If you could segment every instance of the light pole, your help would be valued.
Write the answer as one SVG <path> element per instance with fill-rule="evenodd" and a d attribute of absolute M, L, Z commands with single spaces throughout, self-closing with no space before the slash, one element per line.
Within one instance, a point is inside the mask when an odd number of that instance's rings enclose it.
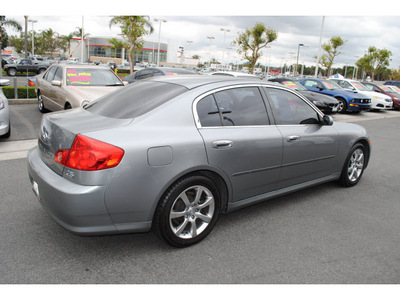
<path fill-rule="evenodd" d="M 32 58 L 34 55 L 34 29 L 33 24 L 38 22 L 37 20 L 33 20 L 27 19 L 29 20 L 27 21 L 32 23 Z"/>
<path fill-rule="evenodd" d="M 186 48 L 188 49 L 187 52 L 188 57 L 189 55 L 189 47 L 192 43 L 194 42 L 190 40 L 185 42 L 189 44 L 190 45 Z M 190 58 L 191 57 L 189 57 L 189 58 Z"/>
<path fill-rule="evenodd" d="M 216 38 L 212 36 L 207 36 L 207 37 L 210 41 L 210 49 L 209 62 L 209 66 L 211 69 L 211 41 Z"/>
<path fill-rule="evenodd" d="M 161 30 L 161 26 L 162 22 L 166 22 L 168 21 L 164 19 L 160 19 L 156 18 L 154 20 L 155 22 L 159 22 L 159 30 L 158 41 L 158 45 L 157 62 L 157 67 L 159 67 L 159 63 L 160 47 L 160 42 Z"/>
<path fill-rule="evenodd" d="M 224 42 L 223 53 L 222 60 L 222 64 L 224 64 L 224 58 L 225 48 L 224 50 L 226 39 L 226 33 L 231 31 L 228 29 L 220 28 L 220 30 L 224 32 Z"/>
<path fill-rule="evenodd" d="M 298 64 L 299 56 L 300 47 L 305 47 L 305 45 L 301 43 L 302 44 L 298 44 L 298 50 L 296 63 L 295 70 L 295 74 L 293 75 L 297 76 L 298 71 L 297 73 Z"/>

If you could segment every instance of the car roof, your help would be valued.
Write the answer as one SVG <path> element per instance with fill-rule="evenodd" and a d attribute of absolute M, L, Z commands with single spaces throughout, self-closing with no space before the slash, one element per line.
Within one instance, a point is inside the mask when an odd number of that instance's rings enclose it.
<path fill-rule="evenodd" d="M 250 77 L 257 77 L 256 75 L 252 74 L 245 73 L 241 72 L 227 71 L 217 71 L 210 74 L 213 75 L 228 75 L 233 76 Z"/>
<path fill-rule="evenodd" d="M 232 84 L 261 84 L 273 86 L 277 86 L 281 87 L 281 85 L 272 82 L 264 81 L 256 81 L 250 77 L 248 78 L 242 78 L 223 76 L 218 76 L 196 75 L 184 75 L 180 76 L 172 76 L 152 77 L 144 80 L 168 83 L 180 85 L 189 89 L 192 89 L 201 86 L 209 84 L 218 83 L 224 83 L 227 85 Z"/>
<path fill-rule="evenodd" d="M 82 69 L 80 68 L 99 69 L 103 69 L 110 70 L 110 68 L 106 66 L 95 65 L 87 64 L 72 64 L 58 63 L 58 62 L 51 65 L 52 66 L 58 66 L 64 68 L 77 68 Z"/>
<path fill-rule="evenodd" d="M 158 70 L 171 73 L 177 73 L 192 74 L 196 73 L 192 71 L 187 69 L 182 68 L 164 67 L 148 67 L 150 68 L 145 68 L 137 71 L 146 70 Z"/>

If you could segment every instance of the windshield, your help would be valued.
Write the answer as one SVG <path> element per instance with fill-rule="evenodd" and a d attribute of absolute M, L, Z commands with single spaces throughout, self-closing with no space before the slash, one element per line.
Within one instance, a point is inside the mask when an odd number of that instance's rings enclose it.
<path fill-rule="evenodd" d="M 301 91 L 305 91 L 307 90 L 304 86 L 297 82 L 289 81 L 282 81 L 284 82 L 280 82 L 284 85 L 290 88 Z"/>
<path fill-rule="evenodd" d="M 390 86 L 390 88 L 394 91 L 398 93 L 400 92 L 400 88 L 399 88 L 396 86 Z"/>
<path fill-rule="evenodd" d="M 338 84 L 332 81 L 323 80 L 322 82 L 328 90 L 331 90 L 342 89 Z"/>
<path fill-rule="evenodd" d="M 362 91 L 370 91 L 369 89 L 359 82 L 357 81 L 353 81 L 355 82 L 351 82 L 352 84 L 357 90 Z"/>
<path fill-rule="evenodd" d="M 122 86 L 123 84 L 113 71 L 106 69 L 82 68 L 66 68 L 66 85 L 69 86 Z"/>

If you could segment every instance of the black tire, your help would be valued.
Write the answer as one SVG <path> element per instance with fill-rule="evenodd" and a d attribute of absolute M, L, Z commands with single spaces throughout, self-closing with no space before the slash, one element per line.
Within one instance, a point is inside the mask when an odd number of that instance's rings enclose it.
<path fill-rule="evenodd" d="M 349 187 L 355 186 L 360 180 L 364 171 L 366 164 L 366 152 L 365 147 L 360 143 L 356 143 L 351 149 L 348 155 L 344 164 L 339 182 L 342 186 Z"/>
<path fill-rule="evenodd" d="M 73 109 L 72 108 L 72 107 L 70 103 L 66 103 L 65 106 L 65 110 Z"/>
<path fill-rule="evenodd" d="M 41 93 L 40 92 L 39 90 L 37 94 L 38 96 L 38 108 L 41 113 L 45 113 L 49 111 L 45 108 Z"/>
<path fill-rule="evenodd" d="M 346 113 L 347 109 L 347 103 L 345 99 L 341 98 L 337 98 L 337 99 L 339 102 L 338 113 Z"/>
<path fill-rule="evenodd" d="M 177 247 L 185 247 L 193 245 L 201 241 L 211 232 L 217 221 L 220 210 L 220 197 L 217 186 L 207 177 L 199 175 L 185 177 L 177 182 L 169 188 L 160 201 L 155 213 L 153 223 L 153 230 L 159 237 L 171 245 Z"/>
<path fill-rule="evenodd" d="M 8 69 L 7 70 L 7 75 L 12 77 L 17 75 L 17 70 L 14 68 L 10 68 Z"/>

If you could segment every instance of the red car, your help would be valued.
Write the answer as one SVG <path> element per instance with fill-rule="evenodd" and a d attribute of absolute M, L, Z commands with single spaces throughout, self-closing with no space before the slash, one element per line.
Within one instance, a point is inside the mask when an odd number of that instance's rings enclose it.
<path fill-rule="evenodd" d="M 383 93 L 384 94 L 390 96 L 393 102 L 393 108 L 395 109 L 399 109 L 400 107 L 400 93 L 398 93 L 390 89 L 389 87 L 382 84 L 378 84 L 369 82 L 362 82 L 363 85 L 369 89 L 375 92 Z"/>

